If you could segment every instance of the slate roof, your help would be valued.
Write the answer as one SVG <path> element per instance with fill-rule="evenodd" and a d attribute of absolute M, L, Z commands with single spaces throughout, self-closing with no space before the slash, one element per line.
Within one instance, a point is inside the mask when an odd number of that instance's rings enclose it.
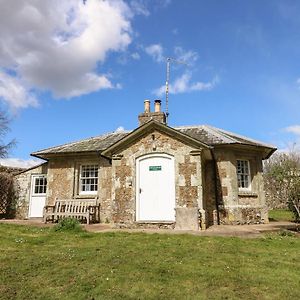
<path fill-rule="evenodd" d="M 175 127 L 173 128 L 182 132 L 211 146 L 214 146 L 220 144 L 242 144 L 247 145 L 258 146 L 275 149 L 275 147 L 271 145 L 246 137 L 208 125 L 202 125 L 198 126 L 187 126 Z"/>
<path fill-rule="evenodd" d="M 225 144 L 238 144 L 255 146 L 273 149 L 273 150 L 277 149 L 270 145 L 266 144 L 240 135 L 207 125 L 202 125 L 198 126 L 187 126 L 175 127 L 173 128 L 209 146 L 213 146 Z M 114 132 L 103 135 L 61 145 L 45 149 L 32 153 L 31 155 L 43 158 L 50 154 L 76 153 L 85 152 L 103 151 L 132 132 L 133 131 L 124 131 L 120 132 Z"/>
<path fill-rule="evenodd" d="M 130 131 L 123 131 L 121 132 L 114 132 L 105 134 L 100 136 L 88 138 L 83 140 L 73 142 L 53 147 L 45 149 L 33 153 L 30 155 L 37 156 L 41 156 L 48 154 L 72 153 L 100 151 L 104 150 L 130 133 Z"/>

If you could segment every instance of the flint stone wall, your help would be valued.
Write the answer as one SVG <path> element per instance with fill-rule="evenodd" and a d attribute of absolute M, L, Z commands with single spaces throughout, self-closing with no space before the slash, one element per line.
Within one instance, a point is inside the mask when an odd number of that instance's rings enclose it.
<path fill-rule="evenodd" d="M 16 175 L 15 176 L 15 182 L 16 188 L 18 195 L 18 199 L 16 209 L 16 218 L 19 219 L 27 219 L 29 215 L 30 192 L 31 188 L 31 175 L 47 174 L 48 165 L 46 163 L 44 164 L 36 167 L 29 170 Z"/>
<path fill-rule="evenodd" d="M 218 198 L 218 207 L 221 224 L 239 224 L 262 223 L 268 223 L 268 214 L 265 199 L 262 163 L 262 156 L 260 153 L 238 150 L 226 151 L 223 149 L 218 149 L 215 153 L 217 164 L 217 175 L 219 179 L 217 182 Z M 236 164 L 238 159 L 243 159 L 248 160 L 250 164 L 251 184 L 251 191 L 247 192 L 239 190 L 238 185 L 236 171 Z"/>
<path fill-rule="evenodd" d="M 135 192 L 136 190 L 136 180 L 135 167 L 136 159 L 141 156 L 153 153 L 165 153 L 174 156 L 175 166 L 175 183 L 176 207 L 185 208 L 199 208 L 199 198 L 202 202 L 202 192 L 203 194 L 202 184 L 201 155 L 194 156 L 189 153 L 195 149 L 169 136 L 158 131 L 154 131 L 146 135 L 139 140 L 134 142 L 126 149 L 117 153 L 112 162 L 112 200 L 113 204 L 112 209 L 112 221 L 118 227 L 140 227 L 141 224 L 135 224 L 136 198 Z"/>

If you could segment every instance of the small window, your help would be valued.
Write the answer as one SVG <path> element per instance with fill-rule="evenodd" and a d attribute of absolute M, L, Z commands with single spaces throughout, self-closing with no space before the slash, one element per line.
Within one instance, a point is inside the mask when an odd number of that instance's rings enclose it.
<path fill-rule="evenodd" d="M 46 194 L 47 184 L 47 178 L 44 176 L 37 176 L 39 177 L 34 177 L 34 191 L 33 189 L 34 194 Z"/>
<path fill-rule="evenodd" d="M 80 169 L 80 194 L 96 194 L 98 190 L 98 165 L 82 165 Z"/>
<path fill-rule="evenodd" d="M 242 189 L 249 190 L 250 188 L 250 170 L 249 161 L 247 160 L 237 160 L 237 173 L 238 185 L 239 189 L 244 190 Z"/>

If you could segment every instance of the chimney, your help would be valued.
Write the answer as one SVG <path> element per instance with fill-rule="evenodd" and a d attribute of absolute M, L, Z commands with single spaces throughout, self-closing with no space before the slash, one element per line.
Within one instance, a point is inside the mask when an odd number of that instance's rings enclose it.
<path fill-rule="evenodd" d="M 160 113 L 161 111 L 161 100 L 156 100 L 154 101 L 155 109 L 155 113 Z"/>
<path fill-rule="evenodd" d="M 150 105 L 150 100 L 145 100 L 144 103 L 144 112 L 140 114 L 139 114 L 138 118 L 139 122 L 139 126 L 140 126 L 150 121 L 150 120 L 154 120 L 161 123 L 166 124 L 166 118 L 165 113 L 161 111 L 161 100 L 155 100 L 154 103 L 154 112 L 151 112 Z"/>
<path fill-rule="evenodd" d="M 150 113 L 150 100 L 145 100 L 144 103 L 144 113 Z"/>

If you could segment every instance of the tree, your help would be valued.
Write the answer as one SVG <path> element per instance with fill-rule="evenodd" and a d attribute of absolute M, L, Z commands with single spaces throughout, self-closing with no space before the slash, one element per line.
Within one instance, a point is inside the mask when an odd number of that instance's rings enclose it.
<path fill-rule="evenodd" d="M 8 157 L 7 156 L 8 154 L 10 149 L 15 145 L 15 140 L 12 141 L 6 144 L 4 143 L 3 139 L 4 137 L 7 133 L 9 129 L 8 123 L 9 125 L 9 120 L 6 114 L 2 111 L 0 111 L 0 158 Z"/>
<path fill-rule="evenodd" d="M 264 165 L 264 174 L 266 193 L 267 203 L 270 208 L 280 208 L 287 207 L 293 211 L 296 221 L 300 221 L 300 152 L 293 150 L 284 154 L 283 152 L 274 154 Z"/>
<path fill-rule="evenodd" d="M 13 175 L 9 172 L 8 168 L 0 166 L 0 216 L 8 217 L 12 217 L 14 212 L 16 196 L 14 184 L 14 180 Z M 9 121 L 6 114 L 0 111 L 0 158 L 8 157 L 7 156 L 10 150 L 15 144 L 14 140 L 6 144 L 3 140 L 6 134 L 9 129 L 8 125 Z"/>

